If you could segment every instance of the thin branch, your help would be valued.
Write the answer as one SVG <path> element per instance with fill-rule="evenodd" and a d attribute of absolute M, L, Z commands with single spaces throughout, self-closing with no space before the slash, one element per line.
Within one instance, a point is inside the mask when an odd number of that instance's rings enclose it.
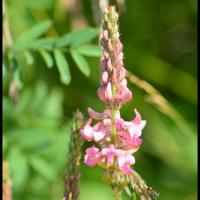
<path fill-rule="evenodd" d="M 155 105 L 157 109 L 172 119 L 179 127 L 185 135 L 186 138 L 192 136 L 190 135 L 194 133 L 193 132 L 191 128 L 187 123 L 187 122 L 182 116 L 174 107 L 170 102 L 161 95 L 159 91 L 154 88 L 150 83 L 139 78 L 131 72 L 129 70 L 127 73 L 127 77 L 129 80 L 129 81 L 145 91 L 148 95 L 148 101 Z"/>
<path fill-rule="evenodd" d="M 5 47 L 10 47 L 12 43 L 12 38 L 9 26 L 8 17 L 6 12 L 6 8 L 5 1 L 3 0 L 3 12 L 4 18 L 3 29 L 4 33 L 3 35 L 6 41 Z"/>

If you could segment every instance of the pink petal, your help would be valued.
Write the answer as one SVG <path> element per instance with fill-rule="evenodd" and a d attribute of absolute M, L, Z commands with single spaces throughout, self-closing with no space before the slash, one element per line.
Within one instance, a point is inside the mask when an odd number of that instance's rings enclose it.
<path fill-rule="evenodd" d="M 94 131 L 93 133 L 94 141 L 97 142 L 103 139 L 105 135 L 106 134 L 100 131 Z"/>
<path fill-rule="evenodd" d="M 89 155 L 95 154 L 100 151 L 99 150 L 99 149 L 95 147 L 91 147 L 86 149 L 86 154 L 91 154 Z"/>
<path fill-rule="evenodd" d="M 131 167 L 129 166 L 135 163 L 135 161 L 134 157 L 130 154 L 126 152 L 122 151 L 121 152 L 118 157 L 118 165 L 121 170 L 126 174 L 130 174 L 132 171 Z"/>
<path fill-rule="evenodd" d="M 125 164 L 121 169 L 126 175 L 130 175 L 132 173 L 132 169 L 131 169 L 130 165 Z"/>
<path fill-rule="evenodd" d="M 104 119 L 103 122 L 105 126 L 110 127 L 112 124 L 111 120 L 109 119 Z"/>
<path fill-rule="evenodd" d="M 107 83 L 108 81 L 108 72 L 106 71 L 104 71 L 102 75 L 101 79 L 103 83 Z"/>
<path fill-rule="evenodd" d="M 88 111 L 89 114 L 92 119 L 101 120 L 106 118 L 110 116 L 107 110 L 105 113 L 105 111 L 102 113 L 96 112 L 91 108 L 89 106 Z"/>
<path fill-rule="evenodd" d="M 124 67 L 119 67 L 118 71 L 117 72 L 118 81 L 120 82 L 125 80 L 127 79 L 124 79 L 126 71 Z M 127 84 L 126 82 L 125 87 Z M 123 83 L 122 82 L 122 84 L 123 84 Z"/>
<path fill-rule="evenodd" d="M 121 85 L 126 86 L 127 86 L 127 81 L 128 80 L 124 79 L 121 81 Z"/>
<path fill-rule="evenodd" d="M 102 155 L 106 156 L 106 159 L 108 167 L 112 166 L 114 162 L 114 158 L 116 155 L 116 150 L 114 146 L 112 145 L 108 148 L 103 148 L 102 151 Z"/>
<path fill-rule="evenodd" d="M 108 59 L 107 63 L 107 67 L 108 71 L 110 71 L 111 72 L 113 68 L 112 64 L 111 59 Z"/>
<path fill-rule="evenodd" d="M 103 56 L 100 61 L 100 67 L 102 71 L 105 71 L 107 64 L 107 58 L 106 60 Z"/>
<path fill-rule="evenodd" d="M 145 126 L 146 125 L 146 121 L 144 120 L 143 119 L 139 125 L 139 128 L 142 130 Z"/>
<path fill-rule="evenodd" d="M 124 125 L 124 120 L 122 119 L 116 119 L 114 123 L 115 123 L 115 127 L 116 127 L 118 131 L 122 131 L 124 127 L 125 123 Z"/>
<path fill-rule="evenodd" d="M 83 129 L 80 129 L 80 133 L 83 138 L 88 141 L 94 140 L 93 139 L 93 128 L 90 126 L 86 125 Z"/>
<path fill-rule="evenodd" d="M 97 163 L 101 161 L 102 155 L 101 157 L 101 152 L 99 152 L 99 149 L 95 147 L 91 147 L 86 150 L 86 154 L 84 159 L 85 159 L 84 161 L 87 165 L 92 167 L 96 165 Z"/>
<path fill-rule="evenodd" d="M 112 87 L 110 82 L 108 82 L 106 89 L 106 93 L 105 94 L 107 95 L 105 95 L 108 99 L 109 100 L 113 99 L 112 98 Z"/>
<path fill-rule="evenodd" d="M 120 100 L 118 100 L 120 104 L 122 104 L 131 100 L 132 98 L 132 92 L 125 86 L 121 84 L 120 85 L 118 89 L 118 99 Z"/>
<path fill-rule="evenodd" d="M 141 122 L 141 116 L 139 112 L 138 113 L 137 109 L 134 109 L 134 111 L 136 115 L 135 120 L 134 118 L 133 123 L 137 124 L 138 126 Z"/>
<path fill-rule="evenodd" d="M 106 116 L 111 117 L 112 113 L 110 109 L 105 109 L 104 112 Z"/>

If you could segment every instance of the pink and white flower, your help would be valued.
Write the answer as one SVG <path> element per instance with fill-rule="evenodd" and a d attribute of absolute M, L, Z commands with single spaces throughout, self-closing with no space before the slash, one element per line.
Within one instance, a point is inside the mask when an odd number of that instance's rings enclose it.
<path fill-rule="evenodd" d="M 136 115 L 135 119 L 131 122 L 125 122 L 125 126 L 127 127 L 128 131 L 129 132 L 131 137 L 135 137 L 134 136 L 140 137 L 142 133 L 142 131 L 145 125 L 146 125 L 146 121 L 145 120 L 141 120 L 141 116 L 139 112 L 135 109 L 134 111 Z"/>
<path fill-rule="evenodd" d="M 146 121 L 141 119 L 140 113 L 136 109 L 134 110 L 136 117 L 131 121 L 126 121 L 121 118 L 119 110 L 123 104 L 131 100 L 132 98 L 132 92 L 127 88 L 126 71 L 123 62 L 123 47 L 119 37 L 119 34 L 117 24 L 113 25 L 114 22 L 117 22 L 118 15 L 113 7 L 109 7 L 105 9 L 102 30 L 100 36 L 100 44 L 103 50 L 103 53 L 100 62 L 101 75 L 100 82 L 101 86 L 98 88 L 97 93 L 101 101 L 105 104 L 106 108 L 102 113 L 96 112 L 92 108 L 88 108 L 89 118 L 86 124 L 80 131 L 81 136 L 88 141 L 94 141 L 98 143 L 99 149 L 95 147 L 91 147 L 86 150 L 85 163 L 90 166 L 94 166 L 99 163 L 103 164 L 106 167 L 116 167 L 127 175 L 132 172 L 131 165 L 135 163 L 135 159 L 132 154 L 133 152 L 137 151 L 142 143 L 141 134 L 142 136 L 142 131 L 146 124 Z M 101 120 L 92 126 L 91 124 L 93 120 Z"/>
<path fill-rule="evenodd" d="M 135 163 L 135 158 L 131 155 L 132 154 L 125 151 L 120 151 L 119 155 L 118 156 L 118 163 L 119 169 L 123 171 L 124 173 L 128 175 L 129 174 L 133 171 L 132 170 L 130 166 L 131 165 Z"/>
<path fill-rule="evenodd" d="M 107 127 L 101 122 L 100 122 L 96 124 L 92 127 L 90 124 L 92 123 L 92 118 L 89 118 L 89 119 L 83 129 L 80 129 L 80 133 L 83 138 L 88 141 L 90 141 L 94 140 L 95 142 L 99 142 L 101 140 L 107 135 L 109 131 Z"/>
<path fill-rule="evenodd" d="M 142 129 L 143 129 L 146 123 L 146 121 L 141 119 L 140 113 L 135 109 L 136 116 L 134 120 L 130 122 L 125 121 L 122 119 L 116 119 L 115 121 L 115 125 L 118 131 L 118 132 L 123 139 L 124 141 L 123 147 L 126 149 L 131 149 L 135 152 L 139 147 L 142 143 L 142 139 L 138 137 L 140 137 L 142 133 Z"/>
<path fill-rule="evenodd" d="M 107 167 L 111 167 L 114 163 L 114 158 L 118 155 L 118 151 L 120 150 L 115 149 L 114 145 L 111 145 L 111 146 L 107 148 L 103 148 L 102 151 L 102 155 L 106 157 L 106 161 Z"/>
<path fill-rule="evenodd" d="M 84 158 L 85 165 L 86 163 L 87 165 L 92 167 L 99 163 L 101 161 L 102 157 L 101 153 L 98 148 L 95 147 L 91 147 L 86 150 L 86 154 Z"/>

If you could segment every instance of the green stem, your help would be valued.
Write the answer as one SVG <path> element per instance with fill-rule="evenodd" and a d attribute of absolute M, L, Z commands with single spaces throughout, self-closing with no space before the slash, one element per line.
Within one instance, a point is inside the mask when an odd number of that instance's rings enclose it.
<path fill-rule="evenodd" d="M 116 200 L 121 200 L 121 191 L 119 191 L 119 190 L 116 186 L 116 189 L 114 189 L 114 195 Z"/>
<path fill-rule="evenodd" d="M 112 113 L 111 118 L 112 123 L 111 130 L 111 137 L 113 144 L 115 144 L 116 130 L 116 128 L 113 123 L 114 123 L 116 112 L 116 111 L 113 107 L 111 110 Z"/>
<path fill-rule="evenodd" d="M 118 107 L 117 109 L 114 105 L 111 109 L 112 114 L 111 117 L 112 124 L 111 131 L 111 136 L 112 142 L 116 147 L 116 136 L 117 132 L 116 128 L 114 124 L 114 121 L 116 117 L 116 112 L 118 111 Z M 114 194 L 114 196 L 116 200 L 121 200 L 121 191 L 117 185 L 113 188 Z"/>

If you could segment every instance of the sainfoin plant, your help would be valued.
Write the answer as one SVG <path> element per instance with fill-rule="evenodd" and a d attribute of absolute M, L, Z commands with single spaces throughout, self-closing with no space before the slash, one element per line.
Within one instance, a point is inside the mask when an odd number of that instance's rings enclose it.
<path fill-rule="evenodd" d="M 141 119 L 140 113 L 135 109 L 136 118 L 130 122 L 123 120 L 120 115 L 120 109 L 124 104 L 132 99 L 132 93 L 127 86 L 127 81 L 125 78 L 126 71 L 123 65 L 123 54 L 122 50 L 123 48 L 119 38 L 119 34 L 118 30 L 117 21 L 118 16 L 113 7 L 109 7 L 104 11 L 103 18 L 104 17 L 100 39 L 100 43 L 103 50 L 103 55 L 100 62 L 101 72 L 101 77 L 100 79 L 101 87 L 96 91 L 101 101 L 105 102 L 105 110 L 101 113 L 96 112 L 91 108 L 87 108 L 90 116 L 84 128 L 80 130 L 80 133 L 85 140 L 90 141 L 94 140 L 99 147 L 92 146 L 86 150 L 85 162 L 88 166 L 92 166 L 99 164 L 106 169 L 117 169 L 122 173 L 127 175 L 131 174 L 132 171 L 130 166 L 135 163 L 135 159 L 132 154 L 138 150 L 142 142 L 141 138 L 142 130 L 147 122 Z M 98 122 L 92 126 L 91 124 L 93 120 L 98 120 Z"/>
<path fill-rule="evenodd" d="M 137 196 L 141 199 L 145 200 L 149 200 L 159 195 L 152 188 L 148 187 L 136 171 L 131 167 L 136 163 L 134 153 L 139 149 L 142 143 L 142 131 L 146 125 L 146 121 L 142 119 L 140 112 L 136 109 L 134 109 L 135 116 L 132 121 L 127 121 L 122 118 L 120 114 L 120 110 L 124 104 L 132 100 L 132 92 L 127 88 L 126 71 L 123 62 L 123 46 L 120 40 L 120 36 L 118 28 L 118 15 L 113 5 L 105 8 L 102 15 L 103 19 L 102 24 L 99 43 L 103 50 L 103 54 L 100 63 L 101 74 L 100 81 L 100 86 L 97 91 L 97 94 L 99 98 L 105 105 L 103 112 L 96 112 L 90 107 L 88 108 L 89 118 L 85 124 L 82 127 L 79 132 L 83 139 L 93 144 L 86 150 L 84 157 L 84 162 L 87 166 L 92 167 L 99 166 L 104 169 L 103 179 L 109 183 L 113 190 L 114 194 L 116 200 L 120 200 L 124 189 L 132 198 Z"/>

